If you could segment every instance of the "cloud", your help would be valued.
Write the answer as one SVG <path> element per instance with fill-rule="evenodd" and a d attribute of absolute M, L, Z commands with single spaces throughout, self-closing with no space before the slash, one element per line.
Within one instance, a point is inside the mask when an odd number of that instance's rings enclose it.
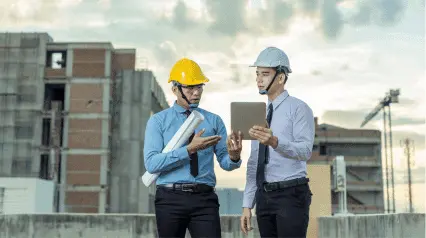
<path fill-rule="evenodd" d="M 251 37 L 256 37 L 260 35 L 266 36 L 287 33 L 289 27 L 292 21 L 295 16 L 296 11 L 295 6 L 292 2 L 279 0 L 269 0 L 264 2 L 264 8 L 251 9 L 246 13 L 247 17 L 247 21 L 249 26 L 249 33 Z"/>
<path fill-rule="evenodd" d="M 405 5 L 403 5 L 408 3 L 406 1 L 398 0 L 378 0 L 376 1 L 372 1 L 375 7 L 374 9 L 381 9 L 381 13 L 379 16 L 379 24 L 386 25 L 393 25 L 397 23 L 401 19 Z"/>
<path fill-rule="evenodd" d="M 319 5 L 319 0 L 300 0 L 301 8 L 305 13 L 314 13 L 318 7 Z"/>
<path fill-rule="evenodd" d="M 334 39 L 339 35 L 343 27 L 342 14 L 338 9 L 336 5 L 336 1 L 332 0 L 327 0 L 323 2 L 321 9 L 321 13 L 322 19 L 321 18 L 322 26 L 322 30 L 324 34 L 327 38 Z"/>
<path fill-rule="evenodd" d="M 403 16 L 405 10 L 407 6 L 407 1 L 397 0 L 358 0 L 356 4 L 357 8 L 353 15 L 350 17 L 349 22 L 350 24 L 359 25 L 364 25 L 375 24 L 381 26 L 392 26 L 399 22 Z"/>
<path fill-rule="evenodd" d="M 265 2 L 264 9 L 247 9 L 247 1 L 243 0 L 228 1 L 224 0 L 214 1 L 202 1 L 207 11 L 195 21 L 193 11 L 189 11 L 186 1 L 174 1 L 170 0 L 162 1 L 174 7 L 170 16 L 165 16 L 165 8 L 146 0 L 130 0 L 70 1 L 64 0 L 52 1 L 30 0 L 32 4 L 22 0 L 15 1 L 6 0 L 1 3 L 4 9 L 3 20 L 11 24 L 19 25 L 34 24 L 42 22 L 50 23 L 58 18 L 58 10 L 73 9 L 79 14 L 102 13 L 111 21 L 136 18 L 152 18 L 156 16 L 157 20 L 168 18 L 170 25 L 180 30 L 186 30 L 200 25 L 214 35 L 227 37 L 250 31 L 254 35 L 270 32 L 279 33 L 285 32 L 289 22 L 293 16 L 306 14 L 320 22 L 319 29 L 327 37 L 333 39 L 337 37 L 343 28 L 344 22 L 343 17 L 345 13 L 340 6 L 347 2 L 356 2 L 356 4 L 349 4 L 351 8 L 358 9 L 358 15 L 353 16 L 354 19 L 361 19 L 361 23 L 374 23 L 366 19 L 365 15 L 374 15 L 383 26 L 389 23 L 395 24 L 400 21 L 405 5 L 401 0 L 351 0 L 325 0 L 322 5 L 316 0 L 289 1 L 277 0 L 269 0 Z M 152 12 L 152 7 L 163 10 L 163 12 Z M 250 16 L 249 11 L 257 13 Z M 264 31 L 265 27 L 269 31 Z M 374 12 L 370 14 L 366 12 Z"/>
<path fill-rule="evenodd" d="M 209 14 L 209 15 L 213 20 L 211 25 L 209 29 L 213 34 L 218 33 L 222 34 L 226 36 L 236 36 L 239 32 L 246 31 L 247 29 L 245 18 L 245 0 L 235 0 L 231 1 L 225 0 L 217 0 L 215 1 L 205 1 Z"/>
<path fill-rule="evenodd" d="M 273 23 L 272 25 L 275 30 L 279 32 L 276 33 L 284 33 L 288 26 L 288 23 L 293 15 L 295 10 L 294 11 L 294 6 L 288 2 L 280 1 L 276 1 L 275 4 L 269 5 L 271 6 L 266 9 L 269 10 L 273 9 Z M 273 3 L 271 2 L 273 1 L 268 1 L 269 4 Z"/>
<path fill-rule="evenodd" d="M 190 17 L 189 18 L 189 13 L 185 3 L 184 2 L 179 0 L 176 5 L 174 9 L 172 21 L 173 25 L 177 27 L 177 29 L 182 30 L 184 30 L 189 27 L 193 24 L 196 24 L 196 22 L 192 21 Z"/>
<path fill-rule="evenodd" d="M 357 26 L 360 25 L 368 25 L 371 21 L 372 15 L 372 11 L 375 9 L 372 9 L 371 5 L 364 1 L 365 2 L 360 3 L 358 8 L 354 14 L 350 17 L 350 23 Z"/>
<path fill-rule="evenodd" d="M 316 0 L 291 1 L 275 0 L 266 1 L 263 9 L 247 9 L 247 1 L 243 0 L 225 1 L 202 1 L 203 7 L 197 12 L 187 4 L 194 4 L 194 2 L 179 0 L 180 1 L 165 0 L 166 7 L 148 0 L 126 0 L 72 1 L 72 5 L 68 0 L 49 1 L 31 0 L 35 3 L 30 9 L 28 2 L 7 0 L 2 2 L 2 9 L 6 9 L 3 15 L 2 27 L 13 26 L 25 27 L 43 24 L 49 28 L 60 27 L 64 30 L 54 29 L 55 35 L 67 37 L 70 31 L 85 38 L 94 40 L 104 38 L 114 42 L 120 42 L 130 44 L 139 44 L 158 52 L 153 53 L 161 63 L 165 51 L 159 44 L 166 42 L 172 42 L 176 49 L 175 53 L 179 56 L 185 55 L 189 50 L 218 50 L 226 52 L 230 57 L 234 57 L 235 51 L 226 47 L 233 44 L 239 35 L 245 34 L 249 37 L 259 37 L 279 34 L 287 32 L 290 23 L 300 15 L 307 14 L 313 19 L 317 19 L 309 23 L 319 22 L 319 29 L 326 37 L 335 39 L 343 28 L 342 13 L 338 6 L 344 1 L 328 0 L 321 4 Z M 394 19 L 393 17 L 401 8 L 398 0 L 390 0 L 391 7 L 378 0 L 365 2 L 374 2 L 375 6 L 388 10 L 385 19 Z M 89 27 L 91 32 L 86 32 Z M 374 3 L 369 3 L 370 7 Z M 210 39 L 214 37 L 214 42 Z"/>
<path fill-rule="evenodd" d="M 178 60 L 179 56 L 176 47 L 173 42 L 169 41 L 165 41 L 155 46 L 154 51 L 156 55 L 157 60 L 164 63 L 168 65 L 172 65 L 173 64 Z"/>
<path fill-rule="evenodd" d="M 362 123 L 367 115 L 372 109 L 347 110 L 329 110 L 325 111 L 321 117 L 321 121 L 325 123 L 329 123 L 338 126 L 346 128 L 359 128 L 361 123 Z M 410 125 L 414 126 L 419 125 L 425 125 L 425 118 L 412 118 L 404 116 L 398 116 L 392 115 L 392 126 L 394 127 L 404 125 Z M 382 122 L 383 118 L 382 116 L 382 112 L 379 112 L 371 121 L 374 128 L 374 122 Z"/>
<path fill-rule="evenodd" d="M 415 118 L 401 117 L 397 117 L 396 120 L 392 119 L 392 125 L 394 126 L 417 125 L 424 125 L 425 123 L 425 119 L 423 118 Z"/>
<path fill-rule="evenodd" d="M 60 1 L 51 1 L 29 0 L 2 0 L 0 3 L 0 21 L 2 25 L 15 25 L 34 24 L 45 24 L 50 23 L 55 20 L 55 12 L 57 11 Z"/>

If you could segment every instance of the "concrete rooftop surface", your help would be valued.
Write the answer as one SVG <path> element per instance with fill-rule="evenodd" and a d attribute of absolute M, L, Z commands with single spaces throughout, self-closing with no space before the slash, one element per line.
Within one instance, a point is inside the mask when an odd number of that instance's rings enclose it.
<path fill-rule="evenodd" d="M 97 237 L 108 238 L 144 238 L 157 237 L 155 219 L 155 215 L 131 214 L 73 214 L 66 213 L 62 214 L 34 214 L 4 215 L 0 216 L 0 238 L 73 238 L 82 237 L 93 238 Z M 318 238 L 412 238 L 425 238 L 425 213 L 401 213 L 399 214 L 387 214 L 369 215 L 319 217 Z M 253 222 L 254 230 L 247 236 L 243 235 L 239 228 L 239 216 L 221 216 L 222 228 L 222 237 L 227 238 L 232 238 L 245 237 L 250 238 L 259 237 L 256 222 Z M 186 237 L 190 237 L 188 233 Z"/>

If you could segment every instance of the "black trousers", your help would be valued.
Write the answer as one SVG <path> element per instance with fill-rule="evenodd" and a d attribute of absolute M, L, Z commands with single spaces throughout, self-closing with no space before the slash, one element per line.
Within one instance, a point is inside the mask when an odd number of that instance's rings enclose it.
<path fill-rule="evenodd" d="M 283 237 L 284 238 L 305 238 L 309 221 L 309 212 L 312 195 L 309 185 L 305 184 L 274 191 L 266 192 L 260 189 L 257 191 L 256 206 L 256 214 L 261 238 Z"/>
<path fill-rule="evenodd" d="M 215 192 L 193 193 L 180 191 L 176 191 L 159 187 L 156 192 L 155 203 L 155 210 L 158 234 L 160 238 L 184 238 L 186 233 L 186 229 L 189 230 L 191 237 L 195 238 L 208 237 L 221 238 L 221 233 L 218 196 Z"/>

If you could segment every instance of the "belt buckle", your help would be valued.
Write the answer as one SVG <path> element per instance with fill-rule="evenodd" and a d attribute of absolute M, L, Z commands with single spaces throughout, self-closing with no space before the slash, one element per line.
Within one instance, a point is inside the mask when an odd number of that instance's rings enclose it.
<path fill-rule="evenodd" d="M 267 189 L 268 185 L 267 187 L 268 184 L 264 183 L 263 185 L 263 189 L 265 192 L 269 192 L 273 190 L 270 189 Z"/>
<path fill-rule="evenodd" d="M 182 184 L 182 189 L 180 189 L 184 192 L 194 192 L 194 185 L 192 184 Z"/>

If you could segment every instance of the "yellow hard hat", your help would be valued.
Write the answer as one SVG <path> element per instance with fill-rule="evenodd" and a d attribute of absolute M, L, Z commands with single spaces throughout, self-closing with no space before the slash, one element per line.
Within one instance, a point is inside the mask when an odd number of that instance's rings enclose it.
<path fill-rule="evenodd" d="M 197 85 L 209 82 L 209 80 L 203 73 L 199 65 L 194 61 L 187 58 L 183 58 L 179 60 L 178 60 L 172 68 L 170 72 L 168 83 L 174 81 L 183 85 Z"/>

